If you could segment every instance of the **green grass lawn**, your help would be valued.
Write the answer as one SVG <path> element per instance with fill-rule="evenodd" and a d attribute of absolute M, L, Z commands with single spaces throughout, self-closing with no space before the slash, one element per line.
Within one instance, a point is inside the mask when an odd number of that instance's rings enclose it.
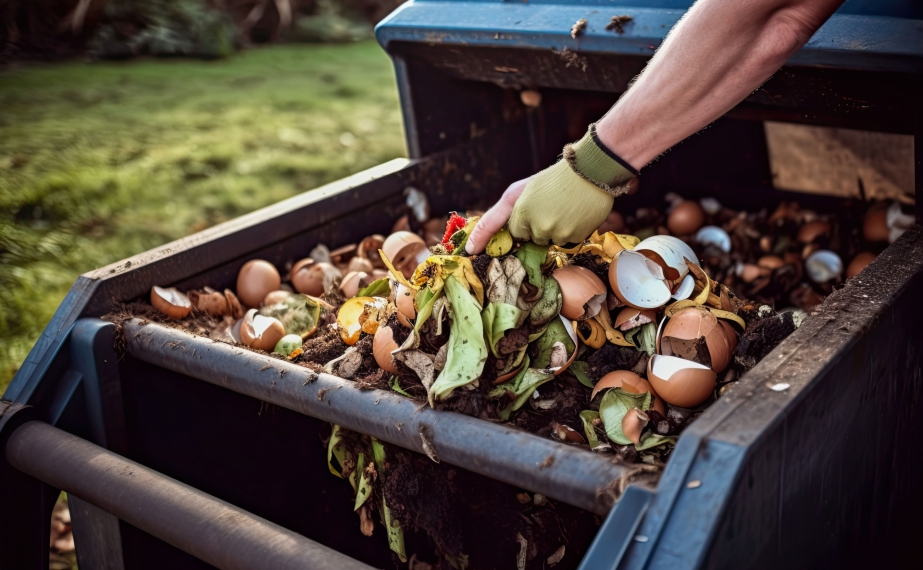
<path fill-rule="evenodd" d="M 352 44 L 281 46 L 249 50 L 219 62 L 172 59 L 103 63 L 67 63 L 0 71 L 0 394 L 78 275 L 382 162 L 405 154 L 395 83 L 389 59 L 373 41 Z"/>

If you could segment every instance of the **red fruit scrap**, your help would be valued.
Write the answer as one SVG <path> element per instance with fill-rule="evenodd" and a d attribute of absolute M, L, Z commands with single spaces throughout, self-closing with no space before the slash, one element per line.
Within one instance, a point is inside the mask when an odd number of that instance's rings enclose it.
<path fill-rule="evenodd" d="M 450 239 L 452 235 L 466 226 L 468 220 L 454 212 L 452 212 L 447 223 L 445 233 L 441 243 L 450 253 L 454 248 L 454 244 L 451 243 Z"/>

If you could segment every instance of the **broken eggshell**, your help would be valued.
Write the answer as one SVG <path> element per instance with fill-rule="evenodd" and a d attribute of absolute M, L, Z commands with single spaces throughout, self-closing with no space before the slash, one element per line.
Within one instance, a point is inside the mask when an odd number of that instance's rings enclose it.
<path fill-rule="evenodd" d="M 627 331 L 639 326 L 656 321 L 656 313 L 654 310 L 640 309 L 629 307 L 625 307 L 619 313 L 616 318 L 613 326 L 623 331 Z"/>
<path fill-rule="evenodd" d="M 552 433 L 556 438 L 560 440 L 574 443 L 585 444 L 586 442 L 583 436 L 579 432 L 568 426 L 557 422 L 552 422 Z"/>
<path fill-rule="evenodd" d="M 413 328 L 412 320 L 416 320 L 415 291 L 403 284 L 399 284 L 396 289 L 394 295 L 394 301 L 397 311 L 396 315 L 399 323 L 408 328 Z"/>
<path fill-rule="evenodd" d="M 346 274 L 343 278 L 339 287 L 340 291 L 346 298 L 350 298 L 356 296 L 360 288 L 366 287 L 374 281 L 374 278 L 366 272 L 358 271 L 353 271 Z"/>
<path fill-rule="evenodd" d="M 572 265 L 567 265 L 554 271 L 553 276 L 560 287 L 563 303 L 560 313 L 569 320 L 585 320 L 593 317 L 598 314 L 606 300 L 607 290 L 602 281 L 591 271 L 583 267 Z"/>
<path fill-rule="evenodd" d="M 661 307 L 668 302 L 672 295 L 671 290 L 664 278 L 662 267 L 644 255 L 633 250 L 623 250 L 611 261 L 609 269 L 609 280 L 613 291 L 621 302 L 631 307 L 639 309 L 652 309 Z"/>
<path fill-rule="evenodd" d="M 877 257 L 876 254 L 869 252 L 861 252 L 855 256 L 846 269 L 846 277 L 852 277 L 857 275 Z"/>
<path fill-rule="evenodd" d="M 402 231 L 391 234 L 383 243 L 381 250 L 390 261 L 396 270 L 401 272 L 405 278 L 410 279 L 418 265 L 424 261 L 429 255 L 426 245 L 421 237 L 409 231 Z"/>
<path fill-rule="evenodd" d="M 674 356 L 675 352 L 670 339 L 677 339 L 683 341 L 696 341 L 700 339 L 704 339 L 710 358 L 710 367 L 717 373 L 721 372 L 730 364 L 731 352 L 727 336 L 724 327 L 719 326 L 717 318 L 705 308 L 696 306 L 682 309 L 671 316 L 662 330 L 658 350 L 660 354 Z"/>
<path fill-rule="evenodd" d="M 152 306 L 159 311 L 170 318 L 175 319 L 182 319 L 188 315 L 192 308 L 192 304 L 189 298 L 174 287 L 168 288 L 163 288 L 153 285 L 150 296 Z"/>
<path fill-rule="evenodd" d="M 256 309 L 250 309 L 244 317 L 241 324 L 239 332 L 241 343 L 252 348 L 269 352 L 273 351 L 276 345 L 285 335 L 284 327 L 279 320 L 268 316 L 259 315 Z"/>
<path fill-rule="evenodd" d="M 805 261 L 805 270 L 809 277 L 816 283 L 821 284 L 837 280 L 843 273 L 843 263 L 841 259 L 835 252 L 827 250 L 817 250 L 810 254 Z"/>
<path fill-rule="evenodd" d="M 548 370 L 552 372 L 555 377 L 566 371 L 576 358 L 579 352 L 579 341 L 573 323 L 567 319 L 562 315 L 558 315 L 564 326 L 574 345 L 573 353 L 568 357 L 566 354 L 566 347 L 560 342 L 554 344 L 552 350 L 552 355 Z M 560 348 L 561 350 L 555 350 Z"/>
<path fill-rule="evenodd" d="M 726 253 L 730 252 L 732 246 L 731 239 L 725 230 L 717 226 L 705 226 L 696 233 L 696 241 L 703 246 L 714 246 Z"/>
<path fill-rule="evenodd" d="M 215 291 L 209 289 L 207 292 L 191 291 L 187 294 L 191 302 L 196 309 L 214 317 L 218 317 L 230 314 L 230 307 L 227 297 L 222 293 Z"/>
<path fill-rule="evenodd" d="M 644 412 L 638 408 L 633 408 L 624 415 L 622 422 L 622 430 L 626 438 L 636 445 L 640 443 L 641 434 L 650 421 L 649 416 Z"/>
<path fill-rule="evenodd" d="M 250 307 L 258 307 L 267 294 L 280 288 L 281 282 L 281 277 L 276 267 L 267 261 L 258 259 L 249 261 L 240 269 L 237 280 L 237 295 L 244 304 Z"/>
<path fill-rule="evenodd" d="M 698 264 L 698 259 L 691 247 L 682 240 L 673 236 L 659 235 L 642 240 L 633 250 L 651 259 L 663 268 L 665 278 L 671 281 L 676 281 L 684 277 L 689 271 L 686 261 Z"/>
<path fill-rule="evenodd" d="M 831 229 L 831 225 L 825 221 L 816 220 L 803 225 L 798 232 L 797 239 L 801 244 L 810 244 L 815 242 L 819 237 L 830 234 Z"/>
<path fill-rule="evenodd" d="M 684 408 L 693 408 L 704 402 L 712 393 L 716 384 L 716 373 L 708 367 L 694 362 L 673 356 L 661 355 L 653 355 L 648 362 L 648 380 L 658 395 L 664 399 L 667 403 Z"/>
<path fill-rule="evenodd" d="M 392 374 L 397 374 L 398 372 L 393 362 L 392 352 L 400 348 L 394 339 L 393 332 L 390 326 L 380 326 L 376 331 L 373 338 L 373 355 L 379 367 Z"/>
<path fill-rule="evenodd" d="M 315 296 L 320 296 L 330 287 L 335 280 L 341 277 L 341 271 L 329 262 L 315 262 L 309 257 L 298 262 L 293 268 L 290 274 L 290 280 L 296 291 L 300 293 Z"/>
<path fill-rule="evenodd" d="M 667 414 L 664 402 L 658 395 L 651 384 L 636 373 L 625 370 L 617 370 L 604 375 L 596 384 L 591 394 L 590 402 L 603 390 L 611 388 L 621 388 L 627 392 L 639 394 L 646 392 L 650 392 L 652 396 L 651 408 L 663 415 Z"/>

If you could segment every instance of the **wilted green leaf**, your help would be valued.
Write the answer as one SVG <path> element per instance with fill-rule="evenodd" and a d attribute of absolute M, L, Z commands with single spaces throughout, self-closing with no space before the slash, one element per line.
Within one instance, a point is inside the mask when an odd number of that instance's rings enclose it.
<path fill-rule="evenodd" d="M 675 445 L 677 438 L 674 436 L 664 436 L 648 432 L 641 440 L 640 443 L 635 445 L 636 450 L 641 451 L 658 447 L 658 446 L 671 445 L 669 446 Z"/>
<path fill-rule="evenodd" d="M 626 414 L 633 408 L 639 408 L 643 411 L 647 411 L 650 406 L 652 397 L 650 392 L 639 394 L 630 393 L 620 388 L 614 388 L 606 391 L 600 403 L 599 413 L 606 433 L 611 441 L 620 445 L 627 445 L 632 443 L 624 434 L 622 430 L 622 422 Z"/>
<path fill-rule="evenodd" d="M 548 246 L 541 246 L 532 242 L 526 242 L 516 251 L 515 255 L 522 263 L 527 273 L 529 283 L 541 290 L 544 284 L 544 277 L 541 270 L 547 256 Z"/>
<path fill-rule="evenodd" d="M 446 279 L 445 289 L 452 310 L 446 362 L 445 366 L 430 389 L 429 394 L 430 406 L 437 400 L 445 399 L 456 388 L 477 380 L 482 373 L 488 354 L 483 332 L 483 325 L 480 312 L 481 308 L 473 296 L 469 293 L 465 284 L 460 283 L 453 274 Z"/>
<path fill-rule="evenodd" d="M 559 315 L 561 309 L 563 304 L 563 298 L 557 280 L 549 276 L 544 279 L 544 284 L 542 296 L 531 309 L 529 314 L 530 320 L 530 324 L 535 327 L 544 325 Z"/>
<path fill-rule="evenodd" d="M 554 379 L 553 374 L 533 368 L 528 368 L 528 362 L 521 372 L 509 382 L 500 385 L 491 392 L 491 395 L 496 394 L 501 395 L 505 391 L 512 392 L 515 396 L 513 402 L 503 409 L 499 410 L 499 415 L 503 420 L 507 420 L 512 412 L 516 411 L 524 405 L 532 395 L 535 390 L 542 385 Z"/>
<path fill-rule="evenodd" d="M 583 423 L 584 433 L 587 441 L 591 449 L 596 447 L 599 443 L 595 428 L 592 422 L 600 417 L 599 412 L 591 410 L 584 410 L 579 414 Z"/>
<path fill-rule="evenodd" d="M 407 397 L 413 397 L 409 393 L 402 389 L 399 383 L 398 376 L 392 376 L 391 384 L 391 388 L 396 392 L 401 394 Z"/>
<path fill-rule="evenodd" d="M 553 320 L 548 326 L 544 334 L 536 340 L 537 354 L 531 365 L 535 368 L 542 369 L 546 368 L 550 365 L 553 345 L 557 342 L 563 343 L 569 356 L 576 347 L 562 320 L 559 318 Z"/>
<path fill-rule="evenodd" d="M 587 374 L 587 370 L 590 365 L 585 361 L 578 361 L 573 362 L 568 368 L 567 371 L 575 376 L 580 383 L 590 388 L 594 388 L 594 384 Z"/>
<path fill-rule="evenodd" d="M 364 453 L 359 453 L 357 460 L 357 472 L 359 473 L 359 477 L 354 506 L 354 511 L 357 511 L 365 502 L 371 494 L 372 491 L 370 483 L 365 472 L 366 464 Z"/>
<path fill-rule="evenodd" d="M 484 328 L 484 335 L 486 336 L 488 345 L 494 356 L 500 356 L 497 352 L 497 344 L 503 337 L 506 331 L 518 328 L 525 319 L 527 314 L 514 305 L 503 303 L 490 302 L 481 314 Z"/>
<path fill-rule="evenodd" d="M 649 355 L 653 355 L 655 352 L 657 325 L 652 322 L 634 328 L 624 333 L 625 339 L 632 343 L 638 349 L 645 352 Z"/>
<path fill-rule="evenodd" d="M 342 471 L 341 471 L 348 453 L 342 442 L 341 430 L 340 426 L 333 424 L 330 439 L 328 443 L 327 458 L 328 466 L 331 473 L 338 477 L 343 478 Z M 334 457 L 337 460 L 339 469 L 334 466 L 333 461 Z"/>
<path fill-rule="evenodd" d="M 359 290 L 356 296 L 363 297 L 389 297 L 391 290 L 390 283 L 388 278 L 383 278 L 372 282 L 366 287 Z"/>
<path fill-rule="evenodd" d="M 419 331 L 431 314 L 436 301 L 442 293 L 440 290 L 438 294 L 432 292 L 428 287 L 422 287 L 417 293 L 415 297 L 416 306 L 418 307 L 416 320 L 414 324 L 414 330 Z"/>
<path fill-rule="evenodd" d="M 387 532 L 389 545 L 392 551 L 397 554 L 401 562 L 406 562 L 407 560 L 402 529 L 397 522 L 392 519 L 391 512 L 382 493 L 382 502 L 381 507 L 383 522 Z M 380 478 L 385 477 L 385 467 L 386 459 L 384 446 L 379 441 L 370 437 L 374 460 Z"/>

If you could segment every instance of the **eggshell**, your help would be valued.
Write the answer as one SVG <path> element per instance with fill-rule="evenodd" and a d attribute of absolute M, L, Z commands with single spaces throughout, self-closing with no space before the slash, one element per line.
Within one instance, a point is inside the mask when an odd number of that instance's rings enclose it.
<path fill-rule="evenodd" d="M 552 422 L 552 432 L 557 439 L 574 443 L 586 444 L 586 442 L 583 436 L 577 431 L 566 425 L 555 422 Z"/>
<path fill-rule="evenodd" d="M 331 262 L 337 265 L 345 264 L 354 256 L 358 248 L 358 244 L 349 244 L 330 251 Z"/>
<path fill-rule="evenodd" d="M 695 288 L 695 279 L 691 274 L 687 274 L 679 284 L 675 288 L 672 294 L 672 298 L 678 300 L 684 300 L 690 297 Z"/>
<path fill-rule="evenodd" d="M 656 313 L 654 310 L 640 309 L 629 307 L 625 307 L 619 313 L 616 318 L 613 326 L 621 330 L 626 331 L 636 327 L 656 320 Z"/>
<path fill-rule="evenodd" d="M 663 271 L 661 267 L 645 256 L 634 251 L 624 250 L 619 253 L 610 264 L 609 271 L 609 280 L 613 291 L 619 300 L 628 306 L 640 309 L 651 309 L 660 307 L 666 304 L 671 296 L 671 291 L 663 277 Z"/>
<path fill-rule="evenodd" d="M 229 315 L 236 319 L 241 319 L 245 313 L 236 295 L 229 289 L 225 289 L 224 294 L 229 306 Z"/>
<path fill-rule="evenodd" d="M 265 260 L 251 260 L 242 267 L 237 277 L 237 295 L 244 304 L 250 307 L 258 307 L 268 293 L 279 289 L 281 284 L 281 277 L 275 266 Z"/>
<path fill-rule="evenodd" d="M 637 408 L 633 408 L 626 413 L 622 421 L 622 431 L 626 438 L 636 445 L 640 443 L 641 434 L 650 420 L 649 416 L 641 410 Z"/>
<path fill-rule="evenodd" d="M 717 226 L 704 226 L 696 234 L 696 241 L 703 246 L 710 245 L 716 246 L 722 251 L 726 253 L 730 252 L 732 245 L 731 239 L 725 230 Z"/>
<path fill-rule="evenodd" d="M 662 331 L 658 351 L 664 355 L 673 355 L 670 344 L 662 339 L 673 338 L 685 340 L 694 340 L 704 337 L 711 361 L 711 368 L 716 372 L 722 372 L 730 363 L 731 353 L 725 329 L 718 324 L 718 319 L 709 311 L 701 307 L 687 307 L 675 313 L 667 322 Z"/>
<path fill-rule="evenodd" d="M 244 317 L 240 329 L 240 338 L 242 343 L 252 348 L 272 352 L 277 344 L 285 335 L 284 327 L 280 321 L 272 317 L 259 315 L 256 309 L 250 309 Z"/>
<path fill-rule="evenodd" d="M 563 301 L 561 313 L 565 318 L 572 320 L 583 320 L 591 318 L 598 314 L 606 299 L 607 289 L 600 279 L 591 271 L 583 267 L 572 265 L 568 265 L 555 270 L 553 274 L 559 285 Z"/>
<path fill-rule="evenodd" d="M 861 252 L 855 256 L 846 269 L 846 277 L 852 277 L 858 274 L 877 257 L 875 254 L 868 252 Z"/>
<path fill-rule="evenodd" d="M 402 231 L 390 235 L 385 241 L 382 247 L 384 253 L 391 262 L 395 269 L 403 274 L 405 278 L 409 279 L 420 262 L 418 261 L 420 253 L 426 250 L 426 245 L 421 237 L 408 231 Z"/>
<path fill-rule="evenodd" d="M 340 270 L 331 264 L 323 262 L 317 264 L 311 260 L 303 260 L 297 264 L 293 268 L 290 279 L 296 291 L 300 293 L 315 296 L 319 296 L 324 294 L 327 284 L 335 280 L 341 274 Z"/>
<path fill-rule="evenodd" d="M 749 283 L 754 281 L 764 274 L 765 269 L 757 265 L 749 264 L 745 264 L 740 268 L 739 275 L 744 282 Z"/>
<path fill-rule="evenodd" d="M 175 288 L 162 288 L 154 285 L 151 290 L 151 303 L 153 307 L 170 318 L 175 319 L 181 319 L 187 316 L 192 308 L 192 304 L 189 298 Z"/>
<path fill-rule="evenodd" d="M 353 271 L 346 274 L 343 278 L 340 285 L 340 292 L 347 298 L 355 297 L 359 289 L 366 286 L 369 281 L 369 275 L 364 272 Z"/>
<path fill-rule="evenodd" d="M 408 328 L 414 327 L 410 320 L 416 319 L 415 292 L 407 286 L 400 284 L 397 288 L 395 294 L 395 305 L 397 309 L 397 319 L 400 324 Z"/>
<path fill-rule="evenodd" d="M 817 250 L 807 257 L 804 264 L 806 272 L 811 279 L 818 283 L 825 283 L 836 280 L 843 274 L 843 264 L 841 258 L 834 252 L 827 250 Z"/>
<path fill-rule="evenodd" d="M 758 266 L 764 268 L 771 270 L 774 270 L 786 264 L 782 258 L 774 255 L 768 255 L 760 258 L 757 263 Z"/>
<path fill-rule="evenodd" d="M 350 259 L 347 265 L 347 272 L 360 272 L 370 274 L 374 268 L 370 260 L 357 256 Z"/>
<path fill-rule="evenodd" d="M 679 235 L 686 235 L 694 233 L 702 226 L 705 220 L 705 214 L 700 205 L 696 202 L 687 200 L 679 203 L 672 211 L 669 216 L 667 222 L 668 229 L 673 233 Z"/>
<path fill-rule="evenodd" d="M 574 345 L 573 351 L 569 357 L 563 365 L 549 368 L 553 373 L 554 376 L 558 376 L 568 369 L 569 367 L 575 360 L 579 351 L 579 341 L 573 323 L 562 315 L 559 316 Z"/>
<path fill-rule="evenodd" d="M 688 266 L 686 260 L 693 263 L 698 263 L 698 259 L 690 246 L 680 239 L 669 235 L 660 235 L 648 238 L 640 242 L 633 250 L 646 256 L 658 263 L 663 268 L 665 277 L 672 281 L 676 281 L 684 277 L 688 272 Z"/>
<path fill-rule="evenodd" d="M 592 401 L 598 393 L 605 389 L 612 388 L 621 388 L 627 392 L 634 393 L 652 392 L 652 403 L 651 408 L 665 416 L 666 410 L 663 400 L 658 395 L 651 384 L 637 374 L 633 372 L 625 370 L 616 370 L 605 375 L 598 381 L 591 394 L 590 401 Z"/>
<path fill-rule="evenodd" d="M 399 348 L 393 337 L 393 330 L 388 326 L 380 326 L 375 333 L 373 339 L 373 355 L 378 365 L 384 370 L 393 374 L 397 374 L 397 369 L 394 365 L 391 353 Z"/>
<path fill-rule="evenodd" d="M 384 269 L 385 266 L 380 257 L 379 250 L 383 247 L 385 239 L 383 235 L 374 234 L 363 239 L 359 244 L 356 253 L 356 257 L 367 259 L 372 265 L 373 269 Z"/>
<path fill-rule="evenodd" d="M 648 380 L 659 396 L 663 398 L 667 403 L 684 408 L 693 408 L 704 402 L 712 393 L 716 384 L 716 373 L 706 366 L 676 357 L 661 355 L 653 355 L 648 362 Z"/>
<path fill-rule="evenodd" d="M 883 208 L 871 210 L 866 216 L 863 225 L 863 234 L 866 240 L 870 242 L 881 242 L 888 241 L 889 237 L 889 229 L 887 221 L 887 210 Z"/>
<path fill-rule="evenodd" d="M 720 319 L 718 321 L 720 326 L 724 329 L 728 344 L 728 353 L 732 358 L 738 344 L 739 337 L 737 332 L 728 320 Z"/>
<path fill-rule="evenodd" d="M 803 244 L 809 244 L 815 242 L 820 236 L 829 234 L 831 230 L 830 224 L 824 221 L 816 220 L 805 224 L 801 227 L 797 236 L 797 240 Z"/>
<path fill-rule="evenodd" d="M 212 290 L 208 292 L 202 292 L 192 291 L 188 293 L 188 297 L 197 310 L 202 311 L 211 316 L 218 317 L 226 315 L 230 313 L 230 308 L 226 296 L 222 293 Z"/>

